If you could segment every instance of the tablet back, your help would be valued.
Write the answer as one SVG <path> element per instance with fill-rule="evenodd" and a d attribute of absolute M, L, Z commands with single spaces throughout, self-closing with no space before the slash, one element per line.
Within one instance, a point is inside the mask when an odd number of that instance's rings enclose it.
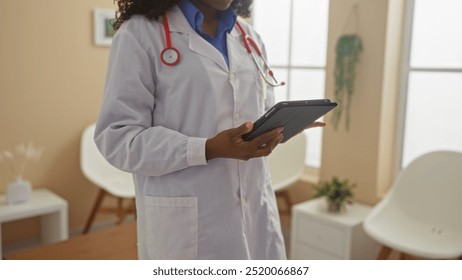
<path fill-rule="evenodd" d="M 254 123 L 254 129 L 249 133 L 242 136 L 244 140 L 249 141 L 262 134 L 275 128 L 284 127 L 282 144 L 303 130 L 309 125 L 337 106 L 338 104 L 327 99 L 323 99 L 321 100 L 312 100 L 288 101 L 280 102 L 274 106 L 264 115 Z"/>

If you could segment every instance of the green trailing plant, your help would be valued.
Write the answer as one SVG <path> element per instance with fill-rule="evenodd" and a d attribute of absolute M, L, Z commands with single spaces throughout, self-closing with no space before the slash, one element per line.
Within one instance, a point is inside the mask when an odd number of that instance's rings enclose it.
<path fill-rule="evenodd" d="M 335 77 L 335 99 L 338 104 L 337 108 L 333 113 L 333 120 L 334 128 L 337 128 L 343 115 L 345 115 L 345 121 L 346 129 L 349 130 L 350 120 L 350 110 L 351 102 L 354 91 L 354 84 L 356 73 L 356 65 L 359 60 L 359 55 L 362 50 L 362 43 L 360 38 L 356 35 L 342 35 L 337 41 L 336 50 Z"/>
<path fill-rule="evenodd" d="M 352 190 L 355 186 L 354 184 L 350 184 L 348 180 L 340 180 L 336 177 L 334 177 L 329 181 L 325 181 L 321 183 L 314 187 L 315 191 L 314 196 L 315 198 L 320 197 L 326 197 L 329 209 L 331 211 L 335 212 L 345 208 L 345 203 L 352 203 L 351 199 L 354 195 Z"/>

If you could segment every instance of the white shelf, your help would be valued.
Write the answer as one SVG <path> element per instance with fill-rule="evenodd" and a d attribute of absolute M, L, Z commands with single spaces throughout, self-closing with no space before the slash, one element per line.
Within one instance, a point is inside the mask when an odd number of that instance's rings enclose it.
<path fill-rule="evenodd" d="M 7 204 L 6 199 L 4 195 L 0 196 L 0 261 L 2 258 L 1 230 L 1 224 L 4 223 L 32 217 L 40 216 L 41 228 L 41 235 L 43 243 L 49 243 L 56 242 L 68 239 L 68 205 L 67 201 L 47 189 L 37 189 L 33 191 L 32 198 L 27 202 L 16 204 Z"/>

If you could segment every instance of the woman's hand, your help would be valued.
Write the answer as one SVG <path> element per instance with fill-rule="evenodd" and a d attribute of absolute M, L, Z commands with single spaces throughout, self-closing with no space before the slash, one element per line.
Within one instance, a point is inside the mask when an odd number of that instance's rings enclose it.
<path fill-rule="evenodd" d="M 324 122 L 315 122 L 311 124 L 306 127 L 306 129 L 312 128 L 315 127 L 325 127 L 326 125 L 326 123 Z"/>
<path fill-rule="evenodd" d="M 282 139 L 283 135 L 282 134 L 283 128 L 274 129 L 261 135 L 250 141 L 244 141 L 241 136 L 251 131 L 253 127 L 253 123 L 247 122 L 238 127 L 225 130 L 221 132 L 214 137 L 206 141 L 206 159 L 210 160 L 214 158 L 231 158 L 243 160 L 246 160 L 257 157 L 268 156 Z"/>

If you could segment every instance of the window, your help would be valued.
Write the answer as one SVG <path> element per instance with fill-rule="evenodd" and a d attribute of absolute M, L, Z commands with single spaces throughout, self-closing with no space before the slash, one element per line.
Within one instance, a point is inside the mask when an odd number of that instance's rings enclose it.
<path fill-rule="evenodd" d="M 276 102 L 284 100 L 315 99 L 324 97 L 327 42 L 328 12 L 329 0 L 255 0 L 253 8 L 253 24 L 265 43 L 268 59 L 277 79 L 287 82 L 286 86 L 275 88 L 275 94 Z M 306 132 L 308 141 L 306 163 L 310 167 L 319 167 L 321 159 L 322 129 L 313 129 Z"/>
<path fill-rule="evenodd" d="M 401 168 L 405 167 L 413 160 L 423 154 L 437 150 L 451 150 L 462 151 L 462 111 L 459 106 L 462 102 L 462 35 L 462 16 L 462 1 L 458 0 L 409 0 L 407 26 L 407 35 L 405 39 L 405 55 L 403 97 L 402 103 L 403 119 L 401 139 Z"/>

